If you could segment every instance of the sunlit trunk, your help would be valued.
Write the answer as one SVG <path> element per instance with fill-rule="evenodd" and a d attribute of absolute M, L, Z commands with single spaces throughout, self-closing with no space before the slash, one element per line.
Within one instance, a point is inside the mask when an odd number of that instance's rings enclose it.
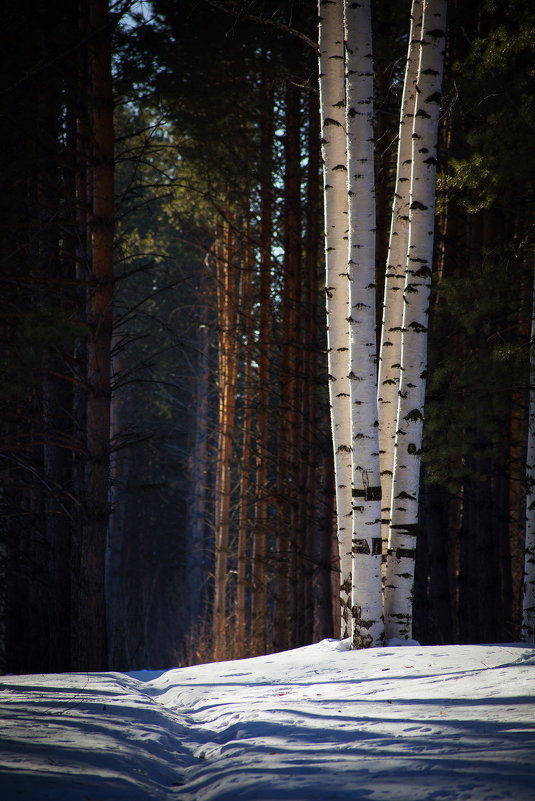
<path fill-rule="evenodd" d="M 346 112 L 348 162 L 349 258 L 350 292 L 350 396 L 351 400 L 353 525 L 352 542 L 352 637 L 354 647 L 367 647 L 381 644 L 384 635 L 382 611 L 381 564 L 381 490 L 380 483 L 376 370 L 375 251 L 376 218 L 374 180 L 373 81 L 371 10 L 369 0 L 358 4 L 346 3 L 345 14 L 347 62 Z"/>
<path fill-rule="evenodd" d="M 221 230 L 217 256 L 217 292 L 219 343 L 219 359 L 218 382 L 219 396 L 215 533 L 214 603 L 213 608 L 213 638 L 214 660 L 226 657 L 227 620 L 227 587 L 230 533 L 231 499 L 231 487 L 233 456 L 233 440 L 236 393 L 236 346 L 234 336 L 235 306 L 234 257 L 234 238 L 230 225 L 226 224 Z"/>
<path fill-rule="evenodd" d="M 432 273 L 435 213 L 435 183 L 438 127 L 441 93 L 445 36 L 446 0 L 429 0 L 424 3 L 422 25 L 422 45 L 420 49 L 415 112 L 413 127 L 412 172 L 409 213 L 409 241 L 406 276 L 403 298 L 404 303 L 402 329 L 401 370 L 395 445 L 395 454 L 385 592 L 385 618 L 386 636 L 407 639 L 412 636 L 412 603 L 418 517 L 419 485 L 427 363 L 428 312 Z"/>
<path fill-rule="evenodd" d="M 378 404 L 382 499 L 382 530 L 383 550 L 386 554 L 390 515 L 391 493 L 394 462 L 394 450 L 400 378 L 401 340 L 403 309 L 403 295 L 408 247 L 409 200 L 412 159 L 412 140 L 418 59 L 420 48 L 422 0 L 413 0 L 411 12 L 411 23 L 399 128 L 396 178 L 391 217 L 391 225 L 386 268 L 378 381 Z"/>
<path fill-rule="evenodd" d="M 345 112 L 345 69 L 343 15 L 343 0 L 325 2 L 319 1 L 319 47 L 320 103 L 324 189 L 327 338 L 330 405 L 335 472 L 336 508 L 341 574 L 342 636 L 348 636 L 351 604 L 351 538 L 352 532 L 350 391 L 349 384 L 349 335 L 348 312 L 349 296 L 347 234 L 348 229 Z"/>

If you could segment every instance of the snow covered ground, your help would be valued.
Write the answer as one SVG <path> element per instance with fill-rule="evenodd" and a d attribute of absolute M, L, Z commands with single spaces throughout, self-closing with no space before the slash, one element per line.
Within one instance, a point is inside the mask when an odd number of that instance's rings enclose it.
<path fill-rule="evenodd" d="M 375 801 L 496 801 L 535 801 L 535 648 L 516 645 L 397 647 L 350 652 L 347 641 L 327 640 L 312 646 L 258 658 L 172 670 L 156 676 L 118 673 L 5 676 L 0 679 L 0 801 L 160 801 L 356 801 L 360 799 Z"/>

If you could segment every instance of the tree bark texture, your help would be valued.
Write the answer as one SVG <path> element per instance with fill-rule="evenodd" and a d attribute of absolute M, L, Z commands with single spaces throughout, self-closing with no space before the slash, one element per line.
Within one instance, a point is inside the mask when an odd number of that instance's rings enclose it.
<path fill-rule="evenodd" d="M 109 509 L 108 495 L 109 491 L 110 386 L 112 316 L 114 209 L 114 161 L 113 100 L 111 76 L 111 50 L 107 0 L 93 0 L 89 3 L 88 42 L 89 91 L 88 98 L 91 145 L 91 203 L 88 220 L 90 236 L 91 270 L 87 283 L 86 298 L 86 319 L 90 332 L 87 342 L 87 392 L 85 406 L 85 440 L 86 454 L 83 477 L 83 518 L 78 545 L 77 562 L 78 573 L 74 586 L 74 663 L 78 669 L 103 670 L 106 666 L 105 552 Z"/>
<path fill-rule="evenodd" d="M 375 294 L 375 251 L 376 217 L 374 181 L 373 78 L 371 11 L 370 2 L 345 3 L 346 61 L 346 108 L 349 232 L 349 299 L 350 387 L 352 446 L 352 639 L 355 648 L 381 645 L 384 634 L 382 608 L 381 567 L 382 559 L 381 536 L 381 495 L 377 409 L 377 362 Z"/>
<path fill-rule="evenodd" d="M 402 329 L 401 362 L 401 376 L 398 405 L 390 524 L 387 555 L 387 572 L 385 590 L 385 625 L 387 638 L 411 639 L 412 633 L 412 603 L 418 517 L 419 485 L 427 363 L 428 313 L 432 271 L 435 216 L 435 180 L 437 157 L 438 122 L 441 96 L 445 37 L 446 7 L 444 0 L 429 0 L 424 3 L 422 21 L 422 39 L 419 59 L 416 102 L 413 128 L 412 169 L 409 214 L 409 235 Z"/>
<path fill-rule="evenodd" d="M 534 296 L 530 347 L 528 426 L 526 465 L 526 518 L 525 541 L 525 558 L 521 630 L 521 640 L 525 642 L 535 642 L 535 287 Z"/>
<path fill-rule="evenodd" d="M 235 609 L 235 657 L 239 658 L 248 654 L 250 633 L 247 618 L 247 583 L 248 579 L 247 560 L 249 533 L 249 515 L 251 503 L 251 475 L 252 405 L 253 395 L 252 372 L 253 346 L 253 254 L 251 245 L 250 212 L 248 208 L 245 235 L 245 256 L 241 276 L 240 309 L 242 310 L 244 343 L 242 348 L 244 368 L 243 408 L 242 427 L 241 458 L 237 555 L 237 579 Z"/>
<path fill-rule="evenodd" d="M 345 114 L 345 69 L 343 11 L 343 0 L 319 1 L 319 50 L 320 102 L 324 188 L 327 338 L 329 389 L 335 473 L 337 528 L 340 551 L 342 626 L 341 636 L 350 636 L 351 603 L 352 506 L 351 485 L 352 474 L 349 369 L 349 309 L 347 180 Z"/>
<path fill-rule="evenodd" d="M 236 294 L 234 262 L 235 252 L 234 232 L 228 223 L 221 228 L 216 259 L 218 303 L 219 357 L 218 381 L 219 387 L 218 453 L 216 489 L 214 595 L 213 620 L 213 644 L 215 661 L 226 656 L 227 636 L 227 580 L 230 541 L 232 470 L 233 462 L 233 440 L 236 399 L 236 344 L 235 335 Z"/>
<path fill-rule="evenodd" d="M 403 295 L 407 262 L 409 224 L 409 203 L 412 157 L 412 140 L 416 93 L 416 84 L 422 20 L 422 0 L 412 0 L 410 29 L 399 125 L 396 175 L 392 211 L 385 280 L 378 381 L 378 403 L 382 498 L 382 537 L 384 554 L 387 547 L 393 473 L 401 356 L 401 341 L 403 310 Z"/>
<path fill-rule="evenodd" d="M 273 92 L 268 86 L 266 77 L 263 89 L 263 103 L 260 124 L 260 162 L 261 166 L 260 183 L 261 198 L 259 227 L 260 241 L 259 246 L 260 272 L 258 292 L 258 335 L 257 346 L 258 378 L 257 401 L 258 406 L 255 463 L 256 474 L 255 491 L 255 506 L 253 523 L 251 645 L 253 655 L 266 653 L 267 639 L 268 548 L 269 478 L 270 445 L 269 439 L 270 367 L 272 348 L 272 303 L 271 299 L 272 271 L 273 222 L 274 200 L 272 182 L 274 121 L 273 108 Z"/>

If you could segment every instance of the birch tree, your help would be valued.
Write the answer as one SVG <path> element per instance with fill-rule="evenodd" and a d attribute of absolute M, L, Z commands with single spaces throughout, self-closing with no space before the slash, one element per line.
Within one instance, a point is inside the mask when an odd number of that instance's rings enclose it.
<path fill-rule="evenodd" d="M 350 390 L 352 437 L 352 486 L 353 508 L 352 567 L 352 635 L 354 648 L 381 644 L 384 635 L 381 584 L 381 497 L 376 389 L 375 272 L 375 241 L 376 219 L 374 181 L 373 88 L 372 31 L 370 1 L 345 4 L 345 24 L 347 60 L 346 108 L 348 179 L 350 308 Z"/>
<path fill-rule="evenodd" d="M 403 294 L 408 244 L 409 199 L 412 158 L 412 141 L 416 87 L 422 18 L 422 0 L 412 0 L 409 41 L 401 106 L 398 141 L 397 164 L 386 269 L 378 380 L 378 403 L 382 498 L 382 539 L 385 552 L 388 536 L 393 471 L 394 467 L 394 450 L 400 377 L 402 319 L 403 315 Z"/>
<path fill-rule="evenodd" d="M 521 637 L 522 641 L 535 642 L 535 293 L 534 295 L 530 347 L 529 396 L 528 427 L 526 473 L 526 519 L 525 542 L 525 559 L 522 614 Z"/>
<path fill-rule="evenodd" d="M 347 185 L 345 114 L 345 77 L 343 0 L 319 0 L 319 41 L 320 107 L 322 127 L 322 148 L 324 189 L 327 337 L 329 385 L 332 435 L 334 455 L 338 538 L 340 551 L 342 622 L 342 636 L 348 636 L 349 609 L 351 604 L 351 529 L 352 509 L 351 486 L 351 437 L 349 385 L 349 333 L 348 314 L 349 292 L 347 257 Z"/>
<path fill-rule="evenodd" d="M 385 628 L 387 638 L 396 637 L 408 640 L 412 635 L 412 603 L 418 515 L 419 485 L 427 362 L 428 311 L 433 259 L 436 160 L 438 126 L 442 81 L 445 37 L 446 0 L 427 0 L 423 5 L 422 36 L 419 58 L 416 99 L 412 138 L 412 171 L 410 191 L 408 255 L 403 299 L 404 303 L 402 329 L 401 358 L 401 374 L 398 405 L 390 524 L 387 555 L 387 573 L 385 589 Z"/>

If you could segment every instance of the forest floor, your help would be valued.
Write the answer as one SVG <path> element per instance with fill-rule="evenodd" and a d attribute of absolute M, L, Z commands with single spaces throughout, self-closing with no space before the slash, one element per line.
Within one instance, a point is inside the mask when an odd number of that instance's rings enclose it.
<path fill-rule="evenodd" d="M 365 800 L 370 801 L 531 801 L 535 798 L 535 648 L 519 645 L 430 646 L 390 647 L 351 652 L 348 641 L 326 640 L 315 645 L 263 657 L 149 673 L 94 673 L 6 676 L 0 678 L 0 798 L 4 801 L 295 801 Z"/>

